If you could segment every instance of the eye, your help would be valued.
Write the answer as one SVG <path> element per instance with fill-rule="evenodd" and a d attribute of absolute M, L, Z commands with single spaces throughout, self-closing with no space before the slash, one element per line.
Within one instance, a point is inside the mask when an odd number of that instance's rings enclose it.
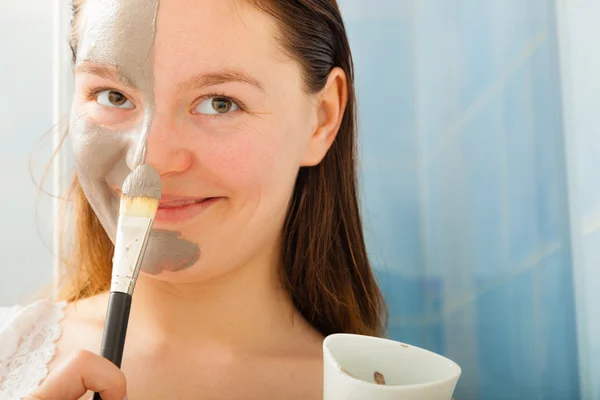
<path fill-rule="evenodd" d="M 126 109 L 133 109 L 134 105 L 126 96 L 119 92 L 114 90 L 103 90 L 97 94 L 96 101 L 101 105 L 108 107 Z"/>
<path fill-rule="evenodd" d="M 226 97 L 221 96 L 219 97 L 211 97 L 207 98 L 199 104 L 194 110 L 196 113 L 213 115 L 224 114 L 241 109 L 240 108 L 239 105 L 232 100 Z"/>

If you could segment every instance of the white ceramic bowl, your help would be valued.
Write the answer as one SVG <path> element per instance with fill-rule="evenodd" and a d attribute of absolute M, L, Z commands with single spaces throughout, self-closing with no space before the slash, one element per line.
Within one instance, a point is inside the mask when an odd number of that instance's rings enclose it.
<path fill-rule="evenodd" d="M 391 340 L 361 335 L 345 334 L 334 334 L 326 337 L 323 344 L 324 358 L 324 400 L 450 400 L 461 373 L 461 369 L 457 364 L 442 356 L 420 348 Z M 382 374 L 385 380 L 385 385 L 375 384 L 374 372 Z"/>

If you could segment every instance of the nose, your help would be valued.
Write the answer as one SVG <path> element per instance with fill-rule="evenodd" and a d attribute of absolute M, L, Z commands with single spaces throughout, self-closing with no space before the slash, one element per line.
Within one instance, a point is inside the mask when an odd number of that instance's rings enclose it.
<path fill-rule="evenodd" d="M 178 130 L 179 128 L 173 123 L 172 123 L 167 115 L 155 115 L 139 136 L 139 140 L 127 155 L 127 163 L 132 170 L 138 165 L 142 163 L 146 163 L 154 167 L 161 177 L 182 173 L 190 168 L 193 162 L 193 156 L 183 137 Z"/>

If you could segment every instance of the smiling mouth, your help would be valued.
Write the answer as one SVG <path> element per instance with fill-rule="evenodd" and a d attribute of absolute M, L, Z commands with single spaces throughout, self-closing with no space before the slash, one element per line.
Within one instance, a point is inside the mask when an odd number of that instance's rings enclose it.
<path fill-rule="evenodd" d="M 166 224 L 186 222 L 205 212 L 208 209 L 212 207 L 212 205 L 225 199 L 225 197 L 198 197 L 182 196 L 163 194 L 159 203 L 159 206 L 154 219 L 155 227 Z M 116 205 L 118 207 L 121 195 L 121 190 L 114 190 Z"/>
<path fill-rule="evenodd" d="M 159 204 L 159 209 L 170 209 L 180 207 L 184 207 L 189 206 L 194 204 L 198 204 L 210 199 L 212 199 L 210 197 L 208 198 L 200 198 L 196 199 L 184 200 L 165 201 L 161 200 Z"/>
<path fill-rule="evenodd" d="M 168 196 L 163 196 L 160 202 L 154 221 L 160 223 L 171 223 L 184 222 L 192 219 L 202 214 L 214 204 L 225 198 L 220 197 L 215 197 L 197 198 L 191 199 L 187 198 L 181 199 L 173 199 Z"/>

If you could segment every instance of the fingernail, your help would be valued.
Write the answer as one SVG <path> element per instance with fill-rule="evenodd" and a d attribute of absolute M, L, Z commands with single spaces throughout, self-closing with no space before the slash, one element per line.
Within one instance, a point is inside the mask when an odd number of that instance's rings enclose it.
<path fill-rule="evenodd" d="M 128 400 L 128 396 L 126 395 L 125 394 L 124 400 Z"/>

